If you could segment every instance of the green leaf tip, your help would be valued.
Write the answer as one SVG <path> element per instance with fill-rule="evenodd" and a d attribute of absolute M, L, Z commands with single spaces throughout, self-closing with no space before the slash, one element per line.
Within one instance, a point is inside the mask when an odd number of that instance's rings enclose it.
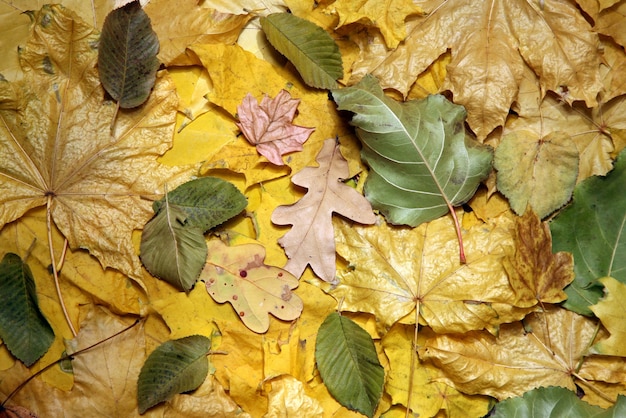
<path fill-rule="evenodd" d="M 343 76 L 343 69 L 342 58 L 337 45 L 333 39 L 325 30 L 311 22 L 288 13 L 274 13 L 260 19 L 261 26 L 269 42 L 294 65 L 307 85 L 317 88 L 330 89 L 337 87 L 337 80 Z"/>
<path fill-rule="evenodd" d="M 348 408 L 362 413 L 371 418 L 374 414 L 382 394 L 384 379 L 384 369 L 378 359 L 375 346 L 369 334 L 349 318 L 342 316 L 337 313 L 331 313 L 320 326 L 317 337 L 315 351 L 316 363 L 323 381 L 331 394 L 339 403 Z"/>
<path fill-rule="evenodd" d="M 209 352 L 211 343 L 210 339 L 201 335 L 194 335 L 166 342 L 158 347 L 149 355 L 141 369 L 137 383 L 137 396 L 139 412 L 143 414 L 146 410 L 160 403 L 168 400 L 177 394 L 193 390 L 200 386 L 208 374 L 208 361 L 207 356 Z"/>
<path fill-rule="evenodd" d="M 28 265 L 22 261 L 18 255 L 11 253 L 7 253 L 0 263 L 0 298 L 3 302 L 3 308 L 0 312 L 0 337 L 11 353 L 28 367 L 29 367 L 45 354 L 53 342 L 55 337 L 52 328 L 40 310 L 37 297 L 35 281 Z"/>

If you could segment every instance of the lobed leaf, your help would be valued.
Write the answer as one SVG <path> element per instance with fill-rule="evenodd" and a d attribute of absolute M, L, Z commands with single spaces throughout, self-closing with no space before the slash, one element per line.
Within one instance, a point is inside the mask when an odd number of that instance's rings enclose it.
<path fill-rule="evenodd" d="M 219 225 L 237 215 L 246 207 L 247 203 L 245 196 L 232 184 L 224 180 L 214 177 L 201 177 L 185 183 L 167 193 L 167 197 L 153 203 L 154 212 L 158 214 L 166 205 L 166 199 L 171 207 L 175 207 L 185 213 L 185 226 L 189 228 L 199 228 L 203 233 Z"/>
<path fill-rule="evenodd" d="M 159 42 L 156 34 L 152 29 L 150 19 L 143 10 L 139 1 L 134 0 L 108 14 L 104 22 L 98 49 L 98 67 L 101 81 L 105 89 L 114 100 L 118 101 L 121 108 L 133 108 L 145 103 L 155 83 L 159 63 L 157 56 L 159 49 Z"/>
<path fill-rule="evenodd" d="M 55 336 L 52 328 L 40 310 L 38 300 L 34 278 L 28 265 L 22 261 L 18 255 L 11 253 L 7 253 L 0 263 L 0 298 L 3 302 L 0 312 L 0 337 L 11 353 L 29 367 L 46 353 L 54 340 Z"/>
<path fill-rule="evenodd" d="M 177 394 L 196 389 L 205 379 L 208 373 L 208 361 L 207 356 L 212 342 L 207 337 L 200 335 L 193 335 L 187 337 L 163 343 L 152 352 L 142 367 L 137 382 L 137 397 L 140 415 L 151 407 L 165 401 Z"/>
<path fill-rule="evenodd" d="M 591 311 L 601 320 L 603 326 L 610 332 L 611 336 L 607 339 L 602 340 L 597 343 L 591 348 L 591 352 L 607 355 L 616 356 L 626 356 L 626 324 L 624 320 L 626 317 L 626 284 L 619 282 L 611 277 L 606 277 L 598 279 L 605 289 L 605 296 L 597 304 L 590 306 Z"/>
<path fill-rule="evenodd" d="M 438 218 L 449 211 L 448 203 L 456 207 L 470 199 L 480 183 L 491 170 L 492 151 L 490 147 L 480 145 L 466 137 L 463 124 L 466 114 L 463 107 L 453 104 L 440 95 L 429 96 L 425 99 L 399 103 L 385 95 L 377 80 L 372 76 L 367 76 L 355 86 L 332 91 L 333 96 L 340 110 L 347 110 L 354 113 L 352 122 L 363 145 L 362 157 L 371 169 L 365 185 L 365 195 L 375 209 L 380 210 L 391 223 L 414 226 Z"/>
<path fill-rule="evenodd" d="M 622 283 L 626 283 L 626 195 L 623 190 L 626 183 L 626 151 L 622 151 L 615 164 L 613 170 L 604 177 L 595 176 L 587 179 L 577 185 L 574 191 L 573 202 L 556 216 L 550 225 L 553 238 L 553 251 L 570 251 L 574 258 L 575 280 L 565 289 L 568 299 L 564 304 L 566 308 L 588 316 L 593 315 L 589 307 L 597 303 L 603 293 L 599 279 L 606 276 L 613 277 Z"/>
<path fill-rule="evenodd" d="M 328 315 L 320 327 L 317 335 L 315 351 L 316 363 L 323 381 L 329 391 L 338 402 L 350 409 L 358 411 L 371 418 L 375 411 L 382 394 L 384 379 L 384 370 L 378 359 L 376 349 L 370 335 L 352 320 L 335 312 Z"/>
<path fill-rule="evenodd" d="M 265 248 L 257 244 L 248 244 L 229 247 L 220 240 L 211 240 L 208 245 L 209 249 L 209 257 L 201 275 L 206 284 L 207 293 L 217 302 L 222 303 L 227 302 L 231 304 L 244 324 L 254 332 L 263 333 L 268 330 L 270 324 L 268 313 L 287 321 L 293 320 L 299 317 L 303 308 L 303 300 L 291 290 L 299 286 L 298 279 L 286 271 L 277 267 L 264 264 L 265 254 Z"/>
<path fill-rule="evenodd" d="M 307 85 L 318 88 L 331 89 L 337 86 L 336 80 L 343 76 L 342 58 L 337 45 L 331 36 L 324 30 L 313 23 L 289 13 L 274 13 L 260 19 L 261 26 L 269 42 L 294 65 Z"/>
<path fill-rule="evenodd" d="M 153 275 L 164 280 L 180 290 L 187 292 L 192 288 L 201 272 L 207 256 L 207 249 L 205 240 L 201 229 L 186 225 L 187 219 L 185 212 L 175 206 L 171 206 L 166 203 L 156 216 L 145 225 L 142 234 L 140 248 L 140 257 L 147 270 Z"/>

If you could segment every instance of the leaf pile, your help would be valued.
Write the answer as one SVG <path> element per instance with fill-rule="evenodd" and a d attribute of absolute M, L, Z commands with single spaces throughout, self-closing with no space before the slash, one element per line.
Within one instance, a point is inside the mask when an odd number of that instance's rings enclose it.
<path fill-rule="evenodd" d="M 0 385 L 2 412 L 48 416 L 69 415 L 257 417 L 534 416 L 622 416 L 626 386 L 625 272 L 626 64 L 623 2 L 521 1 L 474 3 L 461 0 L 380 1 L 245 0 L 237 3 L 153 0 L 143 9 L 138 1 L 121 1 L 117 9 L 96 0 L 74 12 L 55 4 L 30 13 L 17 4 L 0 5 L 3 61 L 0 65 L 0 279 Z"/>

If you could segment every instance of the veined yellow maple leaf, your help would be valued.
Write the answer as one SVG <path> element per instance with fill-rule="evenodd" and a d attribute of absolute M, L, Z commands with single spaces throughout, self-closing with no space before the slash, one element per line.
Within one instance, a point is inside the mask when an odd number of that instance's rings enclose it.
<path fill-rule="evenodd" d="M 165 73 L 161 73 L 148 102 L 135 110 L 121 112 L 114 133 L 108 129 L 115 112 L 114 102 L 105 99 L 96 68 L 98 34 L 74 14 L 60 6 L 46 6 L 35 15 L 30 41 L 20 52 L 20 60 L 25 72 L 25 78 L 16 83 L 0 82 L 0 226 L 17 219 L 30 209 L 46 205 L 50 217 L 69 242 L 71 248 L 86 248 L 98 258 L 103 267 L 114 267 L 141 283 L 141 266 L 131 241 L 132 230 L 141 228 L 151 216 L 150 199 L 163 192 L 161 185 L 168 179 L 175 185 L 174 175 L 182 170 L 163 167 L 155 159 L 170 148 L 177 101 L 173 83 Z"/>
<path fill-rule="evenodd" d="M 420 359 L 431 362 L 447 376 L 441 380 L 468 394 L 485 394 L 501 399 L 520 395 L 536 387 L 556 385 L 576 390 L 576 385 L 580 386 L 586 395 L 582 398 L 588 402 L 606 407 L 616 400 L 616 389 L 623 391 L 626 377 L 626 358 L 590 355 L 588 349 L 592 343 L 605 337 L 606 332 L 602 330 L 596 335 L 597 329 L 595 321 L 558 307 L 553 307 L 543 312 L 533 313 L 521 323 L 503 325 L 497 338 L 488 333 L 474 331 L 464 334 L 444 334 L 430 336 L 419 350 Z"/>
<path fill-rule="evenodd" d="M 543 9 L 537 2 L 523 0 L 474 2 L 470 0 L 430 0 L 421 4 L 427 14 L 412 21 L 409 26 L 407 38 L 397 48 L 382 54 L 379 45 L 369 40 L 363 40 L 361 60 L 355 64 L 354 76 L 361 77 L 369 72 L 377 76 L 384 88 L 393 88 L 406 95 L 418 76 L 447 49 L 451 49 L 452 58 L 448 68 L 447 78 L 456 103 L 464 105 L 468 112 L 468 123 L 481 140 L 495 128 L 503 124 L 511 105 L 517 96 L 525 67 L 529 67 L 537 74 L 543 92 L 549 90 L 558 91 L 565 87 L 572 100 L 584 100 L 589 107 L 596 104 L 596 96 L 602 86 L 599 77 L 598 37 L 573 3 L 556 1 L 545 2 Z"/>
<path fill-rule="evenodd" d="M 437 332 L 465 332 L 475 329 L 486 329 L 495 332 L 500 324 L 521 319 L 533 308 L 515 306 L 515 297 L 502 264 L 503 259 L 513 253 L 512 223 L 509 217 L 503 216 L 475 226 L 464 232 L 467 260 L 466 264 L 459 264 L 458 245 L 451 217 L 447 216 L 412 229 L 389 226 L 383 222 L 373 226 L 357 226 L 337 219 L 335 223 L 337 254 L 347 262 L 347 267 L 337 272 L 339 283 L 328 290 L 331 295 L 342 302 L 343 309 L 349 311 L 371 312 L 386 328 L 399 320 L 415 322 L 415 308 L 419 313 L 419 322 L 430 326 Z"/>
<path fill-rule="evenodd" d="M 422 13 L 422 9 L 410 0 L 389 0 L 385 1 L 375 0 L 338 0 L 329 6 L 330 10 L 339 15 L 339 22 L 337 28 L 355 22 L 363 21 L 379 28 L 388 48 L 395 48 L 406 36 L 405 20 L 408 16 Z"/>

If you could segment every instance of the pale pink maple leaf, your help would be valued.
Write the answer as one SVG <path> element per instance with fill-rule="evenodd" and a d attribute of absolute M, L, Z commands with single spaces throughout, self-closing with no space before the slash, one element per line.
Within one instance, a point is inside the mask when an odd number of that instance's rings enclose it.
<path fill-rule="evenodd" d="M 286 90 L 282 90 L 273 100 L 265 94 L 260 104 L 249 92 L 237 108 L 239 121 L 237 125 L 250 143 L 256 146 L 258 153 L 264 156 L 272 163 L 276 165 L 284 165 L 282 155 L 303 149 L 302 145 L 308 138 L 315 128 L 308 128 L 292 124 L 300 100 L 292 98 Z"/>

